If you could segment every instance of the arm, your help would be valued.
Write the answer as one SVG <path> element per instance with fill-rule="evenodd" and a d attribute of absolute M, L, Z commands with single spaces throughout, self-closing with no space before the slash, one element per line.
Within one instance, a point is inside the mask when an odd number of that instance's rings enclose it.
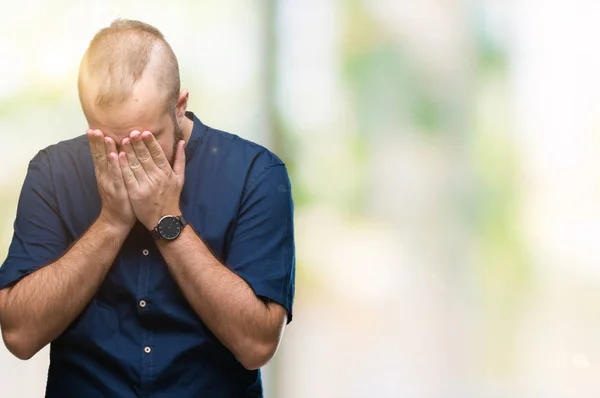
<path fill-rule="evenodd" d="M 215 335 L 236 357 L 247 369 L 256 369 L 267 363 L 274 355 L 282 336 L 288 313 L 282 306 L 273 302 L 266 303 L 261 300 L 244 280 L 219 262 L 189 225 L 176 240 L 171 242 L 158 241 L 158 246 L 174 278 L 194 310 Z"/>
<path fill-rule="evenodd" d="M 257 369 L 269 361 L 278 347 L 292 305 L 294 258 L 292 201 L 288 176 L 284 166 L 278 163 L 255 172 L 252 185 L 246 189 L 229 252 L 226 266 L 218 261 L 190 226 L 173 242 L 158 242 L 158 246 L 174 278 L 194 310 L 215 335 L 247 369 Z M 185 156 L 183 142 L 179 142 L 173 168 L 169 165 L 160 146 L 150 132 L 134 132 L 122 142 L 125 152 L 120 154 L 121 167 L 134 211 L 139 220 L 150 230 L 163 215 L 180 215 L 179 200 L 185 173 Z"/>
<path fill-rule="evenodd" d="M 127 235 L 127 231 L 114 226 L 99 218 L 77 242 L 59 259 L 22 279 L 14 285 L 0 290 L 0 323 L 4 341 L 8 349 L 17 357 L 24 360 L 30 358 L 42 348 L 60 335 L 81 312 L 90 301 L 105 277 Z"/>
<path fill-rule="evenodd" d="M 100 131 L 88 130 L 88 134 L 102 206 L 100 215 L 83 236 L 68 250 L 66 234 L 59 212 L 51 180 L 49 161 L 41 155 L 32 161 L 21 193 L 15 226 L 15 234 L 7 260 L 0 270 L 0 325 L 5 345 L 17 358 L 28 359 L 62 333 L 84 308 L 96 292 L 135 221 L 135 217 L 128 198 L 118 161 L 115 143 L 109 138 L 105 139 Z"/>

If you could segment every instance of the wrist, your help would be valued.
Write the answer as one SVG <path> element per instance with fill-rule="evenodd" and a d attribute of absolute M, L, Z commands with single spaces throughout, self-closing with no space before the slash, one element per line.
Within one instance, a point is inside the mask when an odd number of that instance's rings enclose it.
<path fill-rule="evenodd" d="M 105 212 L 101 210 L 100 214 L 96 220 L 95 224 L 99 225 L 106 229 L 110 230 L 114 234 L 120 236 L 127 236 L 133 227 L 134 223 L 128 223 L 118 219 L 118 217 L 113 217 Z"/>
<path fill-rule="evenodd" d="M 183 230 L 188 224 L 183 215 L 176 216 L 174 215 L 166 215 L 159 220 L 157 227 L 152 230 L 151 233 L 152 236 L 155 241 L 172 241 L 177 239 L 181 234 Z"/>
<path fill-rule="evenodd" d="M 187 232 L 185 231 L 189 229 L 188 225 L 190 224 L 186 224 L 186 226 L 182 228 L 180 233 L 179 234 L 176 239 L 155 239 L 155 243 L 157 247 L 161 251 L 170 247 L 175 249 L 179 247 L 182 241 L 184 240 Z"/>
<path fill-rule="evenodd" d="M 144 224 L 148 230 L 154 230 L 158 225 L 158 224 L 163 217 L 168 216 L 174 216 L 176 217 L 182 215 L 181 210 L 178 208 L 171 210 L 166 210 L 162 212 L 156 216 L 152 218 L 152 221 L 145 223 Z"/>

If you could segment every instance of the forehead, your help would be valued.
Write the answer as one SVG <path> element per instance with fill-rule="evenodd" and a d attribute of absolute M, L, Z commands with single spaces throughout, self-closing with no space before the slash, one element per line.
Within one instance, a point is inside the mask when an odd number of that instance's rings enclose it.
<path fill-rule="evenodd" d="M 142 131 L 149 131 L 155 134 L 160 133 L 171 124 L 171 119 L 163 106 L 157 107 L 148 106 L 147 101 L 139 100 L 138 101 L 133 98 L 119 105 L 115 105 L 105 109 L 89 109 L 86 113 L 90 128 L 102 130 L 101 131 L 107 136 L 119 143 L 134 130 Z"/>
<path fill-rule="evenodd" d="M 156 134 L 173 124 L 170 115 L 165 106 L 164 97 L 159 91 L 157 85 L 149 79 L 141 79 L 134 87 L 129 98 L 121 103 L 111 104 L 105 107 L 99 107 L 94 104 L 95 93 L 94 86 L 86 88 L 86 98 L 82 98 L 84 110 L 90 128 L 100 130 L 107 136 L 119 143 L 134 130 L 150 131 Z"/>

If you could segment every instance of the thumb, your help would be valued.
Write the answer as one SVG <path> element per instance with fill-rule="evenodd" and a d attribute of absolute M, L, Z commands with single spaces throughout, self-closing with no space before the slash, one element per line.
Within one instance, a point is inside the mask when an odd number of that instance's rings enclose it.
<path fill-rule="evenodd" d="M 176 154 L 174 162 L 173 170 L 176 175 L 183 177 L 185 172 L 185 163 L 186 159 L 185 158 L 185 141 L 181 140 L 178 143 Z"/>

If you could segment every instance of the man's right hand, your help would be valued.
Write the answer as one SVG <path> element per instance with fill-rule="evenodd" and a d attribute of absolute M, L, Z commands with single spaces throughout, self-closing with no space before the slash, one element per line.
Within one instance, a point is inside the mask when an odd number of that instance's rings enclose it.
<path fill-rule="evenodd" d="M 100 197 L 102 203 L 102 207 L 99 218 L 118 228 L 122 228 L 128 232 L 132 228 L 136 221 L 136 217 L 130 202 L 119 163 L 115 142 L 109 137 L 105 137 L 103 133 L 99 130 L 93 130 L 91 129 L 86 132 L 88 138 L 95 169 L 95 173 Z"/>

